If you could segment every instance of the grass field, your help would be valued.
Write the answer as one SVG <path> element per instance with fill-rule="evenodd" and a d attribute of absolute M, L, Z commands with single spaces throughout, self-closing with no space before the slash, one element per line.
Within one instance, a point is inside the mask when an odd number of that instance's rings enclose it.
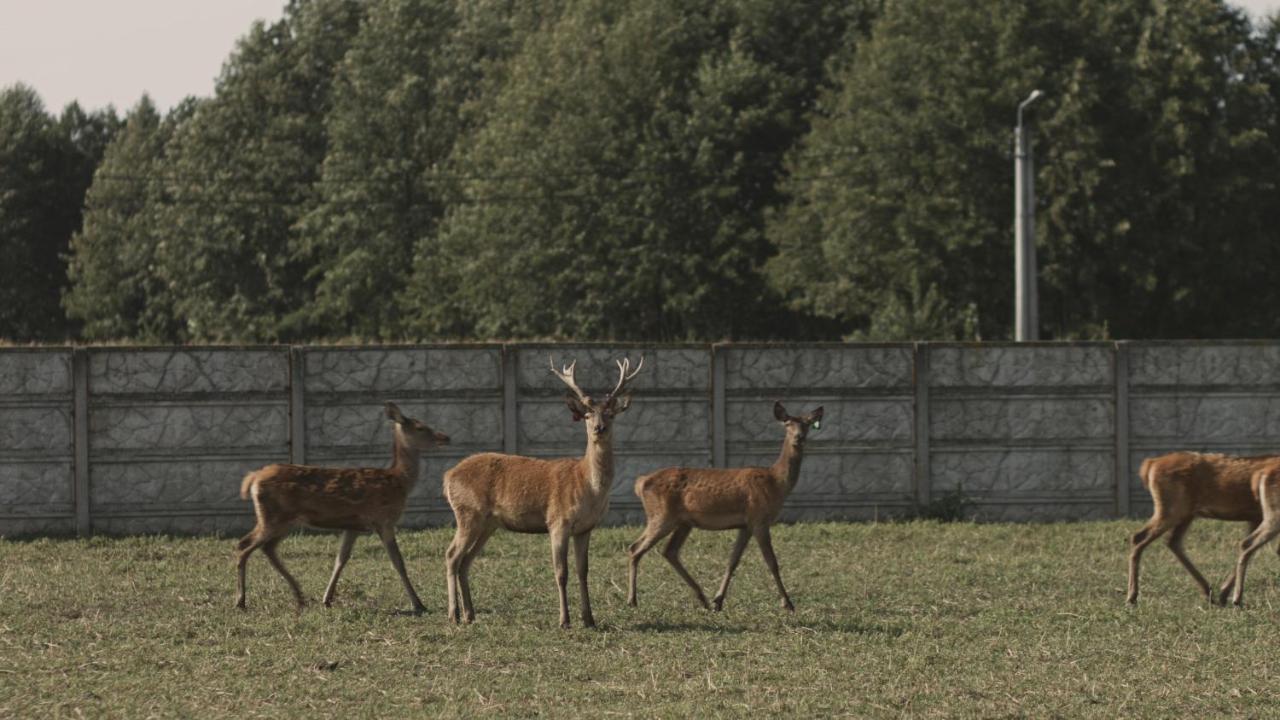
<path fill-rule="evenodd" d="M 402 533 L 401 544 L 429 616 L 396 616 L 408 604 L 382 549 L 372 537 L 360 540 L 333 607 L 294 612 L 285 585 L 259 554 L 249 565 L 249 612 L 234 611 L 233 540 L 149 538 L 0 542 L 0 717 L 387 717 L 403 715 L 716 716 L 748 714 L 956 717 L 1277 716 L 1279 705 L 1280 566 L 1271 551 L 1258 554 L 1242 611 L 1207 607 L 1161 542 L 1147 551 L 1141 606 L 1123 606 L 1126 540 L 1139 521 L 1056 525 L 892 524 L 815 524 L 777 527 L 774 542 L 798 613 L 783 612 L 754 543 L 747 551 L 722 614 L 703 612 L 657 551 L 641 564 L 639 609 L 625 607 L 626 545 L 639 533 L 635 527 L 598 531 L 592 543 L 592 591 L 599 630 L 559 630 L 546 537 L 498 534 L 472 572 L 479 618 L 472 627 L 445 624 L 442 556 L 452 530 Z M 315 604 L 323 590 L 338 538 L 312 534 L 286 540 L 281 553 Z M 1187 549 L 1211 580 L 1225 576 L 1243 528 L 1205 520 L 1191 531 Z M 713 592 L 732 540 L 730 533 L 695 533 L 683 553 L 692 572 Z"/>

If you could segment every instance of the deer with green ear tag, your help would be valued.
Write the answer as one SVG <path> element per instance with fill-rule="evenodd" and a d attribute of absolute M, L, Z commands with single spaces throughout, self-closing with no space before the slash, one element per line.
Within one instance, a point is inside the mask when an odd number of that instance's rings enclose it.
<path fill-rule="evenodd" d="M 628 604 L 637 605 L 637 580 L 638 564 L 643 555 L 664 537 L 672 535 L 662 553 L 677 573 L 693 590 L 699 602 L 706 608 L 721 609 L 733 574 L 749 540 L 754 536 L 779 590 L 785 610 L 795 610 L 783 584 L 771 541 L 770 526 L 776 521 L 784 501 L 797 483 L 804 448 L 810 429 L 820 429 L 824 409 L 820 407 L 803 416 L 791 416 L 778 401 L 774 406 L 774 417 L 784 428 L 785 436 L 779 457 L 772 466 L 725 469 L 675 467 L 663 469 L 636 479 L 635 490 L 645 509 L 648 522 L 642 536 L 629 547 L 630 564 Z M 701 588 L 679 560 L 679 551 L 693 529 L 738 530 L 725 577 L 710 605 Z"/>

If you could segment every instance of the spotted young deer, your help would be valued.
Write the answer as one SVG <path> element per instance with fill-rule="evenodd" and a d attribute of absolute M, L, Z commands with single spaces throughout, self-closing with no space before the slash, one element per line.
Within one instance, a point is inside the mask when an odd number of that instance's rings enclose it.
<path fill-rule="evenodd" d="M 408 577 L 395 535 L 395 528 L 418 476 L 420 452 L 449 443 L 448 436 L 432 429 L 420 421 L 403 415 L 394 403 L 386 402 L 385 414 L 394 424 L 393 462 L 389 468 L 332 468 L 285 464 L 272 464 L 246 475 L 242 481 L 241 498 L 253 500 L 257 521 L 256 527 L 239 542 L 237 608 L 245 609 L 245 577 L 247 561 L 254 550 L 261 548 L 271 564 L 289 584 L 300 610 L 306 603 L 297 582 L 284 566 L 276 552 L 277 544 L 297 525 L 344 531 L 331 578 L 323 596 L 324 606 L 332 605 L 339 577 L 350 556 L 359 532 L 373 531 L 380 537 L 411 601 L 414 614 L 420 614 L 425 610 Z"/>
<path fill-rule="evenodd" d="M 570 390 L 564 399 L 574 421 L 586 420 L 587 448 L 583 457 L 548 460 L 487 452 L 469 457 L 444 474 L 444 493 L 454 511 L 458 530 L 446 553 L 448 616 L 454 622 L 473 622 L 475 615 L 469 584 L 469 569 L 496 528 L 502 527 L 518 533 L 549 533 L 555 577 L 559 594 L 560 626 L 570 627 L 567 600 L 567 557 L 569 538 L 573 539 L 580 590 L 582 623 L 587 627 L 595 627 L 588 592 L 588 550 L 590 534 L 605 514 L 614 473 L 612 430 L 614 418 L 629 409 L 631 399 L 625 388 L 643 367 L 643 356 L 633 371 L 628 360 L 618 360 L 619 376 L 615 388 L 599 401 L 595 401 L 577 385 L 574 376 L 576 362 L 558 372 L 552 363 L 551 370 Z"/>
<path fill-rule="evenodd" d="M 1175 452 L 1144 460 L 1139 472 L 1143 484 L 1151 494 L 1154 505 L 1153 515 L 1144 527 L 1132 536 L 1129 560 L 1128 604 L 1137 604 L 1140 557 L 1145 547 L 1168 532 L 1167 545 L 1193 579 L 1210 603 L 1242 605 L 1245 573 L 1248 562 L 1255 552 L 1280 533 L 1280 455 L 1241 457 L 1193 452 Z M 1208 582 L 1192 563 L 1183 549 L 1184 534 L 1196 517 L 1215 519 L 1245 521 L 1251 530 L 1242 542 L 1235 567 L 1222 585 L 1217 598 Z"/>
<path fill-rule="evenodd" d="M 786 611 L 795 610 L 783 584 L 771 540 L 770 527 L 779 515 L 783 502 L 795 486 L 799 473 L 804 445 L 810 428 L 818 428 L 823 414 L 822 406 L 801 417 L 790 416 L 780 402 L 774 404 L 774 416 L 786 429 L 780 457 L 771 466 L 724 469 L 671 467 L 638 477 L 634 491 L 644 505 L 648 523 L 641 537 L 629 547 L 630 562 L 628 604 L 636 606 L 638 564 L 643 555 L 665 536 L 672 534 L 663 553 L 676 572 L 693 590 L 699 602 L 706 608 L 711 609 L 700 586 L 681 563 L 678 553 L 694 527 L 711 530 L 737 529 L 738 533 L 731 552 L 727 571 L 713 602 L 715 611 L 721 610 L 731 579 L 749 539 L 754 536 L 776 584 Z"/>

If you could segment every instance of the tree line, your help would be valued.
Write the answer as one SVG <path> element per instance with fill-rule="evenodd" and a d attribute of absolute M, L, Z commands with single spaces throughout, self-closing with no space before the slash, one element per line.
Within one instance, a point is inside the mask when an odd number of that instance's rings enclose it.
<path fill-rule="evenodd" d="M 1012 331 L 1013 108 L 1035 87 L 1047 93 L 1029 114 L 1035 140 L 1041 335 L 1052 338 L 1277 336 L 1275 267 L 1280 267 L 1280 22 L 1259 21 L 1218 0 L 645 0 L 290 0 L 280 21 L 255 24 L 230 53 L 211 98 L 190 98 L 164 114 L 145 97 L 122 116 L 70 106 L 55 118 L 24 85 L 0 93 L 0 336 L 20 340 L 131 340 L 154 342 L 551 338 L 638 340 L 799 339 L 1002 339 Z"/>

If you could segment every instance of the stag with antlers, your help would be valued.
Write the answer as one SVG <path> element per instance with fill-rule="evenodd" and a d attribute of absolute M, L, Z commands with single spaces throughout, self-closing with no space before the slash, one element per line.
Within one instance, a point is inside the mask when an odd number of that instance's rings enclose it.
<path fill-rule="evenodd" d="M 569 388 L 565 400 L 574 421 L 586 421 L 587 448 L 583 457 L 551 460 L 486 452 L 468 457 L 444 475 L 444 493 L 456 516 L 457 532 L 446 554 L 448 613 L 451 621 L 471 623 L 475 616 L 469 585 L 469 569 L 489 538 L 500 527 L 520 533 L 548 533 L 559 596 L 560 626 L 570 627 L 567 598 L 568 544 L 573 540 L 580 590 L 582 623 L 587 627 L 595 627 L 588 593 L 588 549 L 591 532 L 605 515 L 614 473 L 612 433 L 614 419 L 630 407 L 629 384 L 643 366 L 643 355 L 634 370 L 627 359 L 618 361 L 618 384 L 601 400 L 595 400 L 579 387 L 574 376 L 575 362 L 558 371 L 552 361 L 550 370 Z"/>

